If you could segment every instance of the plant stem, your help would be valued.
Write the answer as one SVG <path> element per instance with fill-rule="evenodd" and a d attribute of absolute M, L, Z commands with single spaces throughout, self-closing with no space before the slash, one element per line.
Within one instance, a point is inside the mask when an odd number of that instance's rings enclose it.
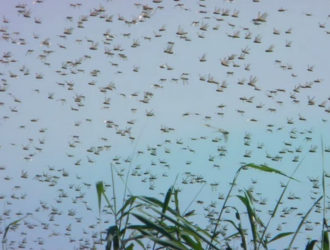
<path fill-rule="evenodd" d="M 301 221 L 296 230 L 294 236 L 293 236 L 287 249 L 288 250 L 290 250 L 296 237 L 300 230 L 300 229 L 302 226 L 304 222 L 307 218 L 309 214 L 317 203 L 324 197 L 322 196 L 320 196 L 314 203 L 304 216 Z"/>
<path fill-rule="evenodd" d="M 264 237 L 272 219 L 273 219 L 276 214 L 277 210 L 278 209 L 286 191 L 291 180 L 298 169 L 301 165 L 305 157 L 305 155 L 302 160 L 298 163 L 296 167 L 292 173 L 285 186 L 279 198 L 278 202 L 277 202 L 273 211 L 267 223 L 265 228 L 264 229 L 257 248 L 259 250 L 261 246 L 262 243 L 263 245 L 263 241 Z"/>
<path fill-rule="evenodd" d="M 217 229 L 220 223 L 221 217 L 223 213 L 224 209 L 226 206 L 227 202 L 236 183 L 236 179 L 237 179 L 240 172 L 243 168 L 245 166 L 241 166 L 236 172 L 232 182 L 231 185 L 229 192 L 228 192 L 224 202 L 221 210 L 220 211 L 219 215 L 217 219 L 215 227 L 212 233 L 211 240 L 210 244 L 208 245 L 208 249 L 211 249 L 211 244 L 212 244 L 214 239 L 216 236 Z"/>

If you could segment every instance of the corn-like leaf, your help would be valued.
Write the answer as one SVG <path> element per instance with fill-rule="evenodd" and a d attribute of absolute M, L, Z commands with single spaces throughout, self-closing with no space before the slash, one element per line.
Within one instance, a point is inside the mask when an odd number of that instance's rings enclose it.
<path fill-rule="evenodd" d="M 164 214 L 165 214 L 168 208 L 169 203 L 172 195 L 173 189 L 173 187 L 172 187 L 170 188 L 169 188 L 165 197 L 165 199 L 163 203 L 162 212 Z"/>
<path fill-rule="evenodd" d="M 122 220 L 123 218 L 128 217 L 131 213 L 133 211 L 137 209 L 142 206 L 144 205 L 141 204 L 139 204 L 131 207 L 126 211 L 120 214 L 119 212 L 117 213 L 121 215 L 118 217 L 118 220 Z"/>
<path fill-rule="evenodd" d="M 169 247 L 169 249 L 184 250 L 188 250 L 181 242 L 175 239 L 171 240 L 166 240 L 156 237 L 148 230 L 139 229 L 139 231 L 154 242 L 166 247 Z"/>
<path fill-rule="evenodd" d="M 155 198 L 151 197 L 143 196 L 137 196 L 136 198 L 141 200 L 153 206 L 154 207 L 164 208 L 163 207 L 163 203 L 159 200 Z M 177 211 L 176 211 L 169 207 L 168 206 L 166 211 L 168 211 L 174 215 L 177 215 Z"/>
<path fill-rule="evenodd" d="M 221 217 L 224 211 L 228 200 L 231 195 L 233 189 L 236 184 L 236 181 L 240 173 L 243 168 L 244 167 L 240 167 L 236 172 L 234 177 L 231 183 L 231 186 L 227 194 L 221 209 L 217 219 L 216 222 L 215 226 L 212 233 L 211 242 L 211 244 L 217 235 L 217 229 L 220 223 L 221 219 Z M 211 249 L 209 244 L 208 249 Z"/>
<path fill-rule="evenodd" d="M 103 183 L 104 182 L 100 181 L 96 183 L 96 187 L 97 193 L 98 201 L 99 215 L 101 212 L 101 201 L 103 193 L 105 192 Z"/>
<path fill-rule="evenodd" d="M 21 221 L 27 217 L 27 215 L 23 217 L 12 222 L 6 226 L 3 237 L 3 242 L 5 241 L 6 237 L 7 234 L 11 226 L 13 226 L 17 224 Z"/>
<path fill-rule="evenodd" d="M 175 209 L 178 215 L 180 215 L 180 210 L 179 206 L 178 193 L 179 191 L 176 189 L 174 192 L 175 207 Z"/>
<path fill-rule="evenodd" d="M 133 250 L 134 248 L 134 244 L 132 243 L 127 247 L 126 246 L 125 250 Z"/>
<path fill-rule="evenodd" d="M 200 242 L 199 241 L 195 242 L 192 238 L 191 240 L 191 236 L 190 238 L 189 235 L 185 234 L 183 234 L 181 235 L 184 240 L 188 246 L 190 246 L 192 249 L 197 250 L 203 250 L 203 249 Z"/>
<path fill-rule="evenodd" d="M 137 197 L 133 196 L 131 197 L 125 201 L 124 205 L 119 209 L 118 214 L 123 213 L 125 210 L 127 206 L 131 205 L 135 202 L 136 198 Z"/>
<path fill-rule="evenodd" d="M 266 172 L 274 173 L 285 176 L 285 177 L 296 180 L 292 177 L 291 177 L 276 169 L 269 167 L 265 165 L 257 165 L 253 163 L 251 163 L 244 166 L 245 167 L 253 168 L 255 169 Z"/>
<path fill-rule="evenodd" d="M 321 240 L 322 249 L 328 249 L 330 248 L 329 243 L 328 233 L 329 232 L 325 231 L 325 227 L 327 227 L 326 216 L 326 199 L 323 199 L 323 216 L 322 235 L 322 242 Z M 322 157 L 322 192 L 324 197 L 327 197 L 326 190 L 325 172 L 324 155 L 325 150 L 324 149 L 323 137 L 321 137 Z"/>
<path fill-rule="evenodd" d="M 248 192 L 246 191 L 245 190 L 245 195 L 244 197 L 239 195 L 237 196 L 245 206 L 247 210 L 249 220 L 253 238 L 254 248 L 255 250 L 257 247 L 258 235 L 257 230 L 256 215 L 254 209 L 252 205 L 252 201 L 251 200 Z"/>
<path fill-rule="evenodd" d="M 119 237 L 118 235 L 119 231 L 117 227 L 118 226 L 112 226 L 107 229 L 107 234 L 106 239 L 107 243 L 106 248 L 107 250 L 111 250 L 111 247 L 113 243 L 113 245 L 115 250 L 119 249 Z"/>
<path fill-rule="evenodd" d="M 193 236 L 195 236 L 199 238 L 203 241 L 211 246 L 212 246 L 213 249 L 218 249 L 211 241 L 211 235 L 207 232 L 193 225 L 184 218 L 180 216 L 176 216 L 176 218 L 174 219 L 169 216 L 165 214 L 164 216 L 166 220 L 171 222 L 181 230 Z M 150 208 L 150 209 L 159 214 L 161 214 L 161 212 L 153 208 Z M 216 241 L 217 240 L 213 240 L 215 241 L 218 243 L 220 243 Z"/>
<path fill-rule="evenodd" d="M 305 250 L 313 250 L 314 247 L 317 242 L 317 240 L 311 240 L 313 241 L 309 241 L 306 246 Z"/>
<path fill-rule="evenodd" d="M 293 178 L 292 178 L 298 169 L 301 165 L 304 160 L 304 157 L 297 165 L 291 175 L 284 188 L 276 204 L 274 209 L 273 210 L 269 219 L 263 231 L 259 244 L 258 249 L 259 249 L 261 244 L 264 244 L 264 236 L 265 236 L 269 226 L 272 220 L 276 214 L 279 207 L 282 202 L 282 200 L 290 183 Z"/>
<path fill-rule="evenodd" d="M 195 210 L 192 210 L 188 212 L 183 215 L 183 217 L 187 218 L 188 217 L 195 215 Z"/>
<path fill-rule="evenodd" d="M 137 242 L 142 248 L 143 249 L 145 250 L 146 248 L 143 243 L 142 241 L 137 239 L 137 240 L 134 241 Z"/>
<path fill-rule="evenodd" d="M 247 245 L 243 229 L 242 230 L 240 223 L 238 227 L 235 223 L 236 222 L 234 222 L 231 220 L 224 220 L 224 221 L 228 222 L 233 225 L 240 235 L 242 243 L 241 241 L 241 247 L 245 250 L 247 250 Z"/>
<path fill-rule="evenodd" d="M 175 240 L 173 236 L 169 233 L 167 228 L 162 227 L 161 225 L 157 224 L 146 218 L 138 214 L 134 213 L 133 212 L 133 216 L 134 216 L 139 220 L 146 225 L 151 229 L 154 230 L 159 233 L 171 240 Z"/>
<path fill-rule="evenodd" d="M 227 241 L 226 244 L 226 250 L 232 250 L 234 249 L 230 247 Z"/>
<path fill-rule="evenodd" d="M 322 241 L 323 243 L 321 244 L 323 244 L 321 249 L 330 249 L 329 246 L 330 248 L 329 241 L 328 233 L 329 232 L 325 231 L 323 233 L 322 239 L 323 237 Z"/>
<path fill-rule="evenodd" d="M 198 248 L 199 246 L 202 250 L 203 248 L 202 243 L 200 239 L 201 238 L 199 238 L 195 236 L 193 236 L 196 241 L 197 245 L 198 243 Z"/>
<path fill-rule="evenodd" d="M 294 233 L 295 232 L 283 232 L 285 233 L 280 233 L 278 234 L 268 241 L 266 242 L 269 243 L 270 243 L 279 239 L 290 235 Z"/>
<path fill-rule="evenodd" d="M 162 208 L 163 207 L 163 203 L 159 200 L 155 198 L 151 197 L 143 196 L 138 196 L 138 198 L 146 202 L 151 204 L 156 205 Z"/>

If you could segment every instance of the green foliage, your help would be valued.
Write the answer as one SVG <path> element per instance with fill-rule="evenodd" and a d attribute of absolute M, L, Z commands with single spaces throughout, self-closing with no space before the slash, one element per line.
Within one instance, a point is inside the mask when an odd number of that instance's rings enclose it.
<path fill-rule="evenodd" d="M 10 223 L 6 226 L 2 239 L 2 248 L 3 250 L 6 249 L 7 235 L 9 231 L 11 228 L 12 227 L 19 224 L 21 221 L 25 219 L 28 215 L 25 216 Z"/>
<path fill-rule="evenodd" d="M 252 248 L 248 244 L 252 242 L 254 250 L 264 249 L 268 249 L 269 245 L 278 240 L 291 236 L 290 242 L 287 249 L 291 249 L 302 226 L 314 207 L 322 200 L 323 196 L 319 197 L 305 214 L 298 225 L 296 231 L 292 232 L 281 232 L 270 238 L 265 236 L 271 221 L 275 216 L 291 180 L 297 180 L 292 177 L 297 170 L 301 163 L 301 161 L 290 176 L 280 171 L 265 165 L 259 165 L 251 163 L 243 166 L 238 169 L 231 183 L 231 185 L 221 208 L 218 213 L 218 217 L 214 222 L 214 226 L 210 233 L 187 219 L 194 215 L 194 210 L 186 211 L 189 207 L 181 214 L 179 200 L 179 192 L 174 185 L 168 189 L 163 201 L 154 197 L 144 196 L 129 196 L 126 200 L 124 199 L 121 207 L 117 212 L 115 204 L 116 200 L 115 197 L 110 200 L 114 201 L 111 203 L 107 196 L 102 182 L 97 182 L 96 187 L 98 200 L 99 212 L 101 212 L 102 198 L 106 200 L 107 205 L 112 211 L 114 218 L 114 223 L 107 229 L 106 246 L 106 250 L 117 249 L 134 249 L 134 246 L 138 246 L 143 249 L 147 248 L 145 244 L 150 241 L 153 245 L 152 249 L 171 249 L 186 250 L 191 249 L 198 250 L 207 249 L 211 250 L 224 249 L 233 249 L 230 243 L 232 239 L 240 239 L 241 248 L 246 250 Z M 242 170 L 246 170 L 250 169 L 279 175 L 289 179 L 283 190 L 266 224 L 261 220 L 255 207 L 253 194 L 247 190 L 244 190 L 243 194 L 232 195 L 234 188 Z M 230 199 L 237 197 L 245 209 L 247 215 L 249 230 L 244 227 L 242 219 L 244 211 L 239 211 L 239 208 L 227 205 Z M 234 233 L 226 237 L 220 233 L 217 229 L 221 223 L 225 223 L 234 227 Z M 322 249 L 329 249 L 328 230 L 322 230 Z M 225 209 L 233 211 L 234 215 L 234 219 L 221 219 Z M 312 240 L 306 244 L 306 249 L 312 249 L 317 244 L 318 240 Z M 114 181 L 111 189 L 114 189 Z"/>

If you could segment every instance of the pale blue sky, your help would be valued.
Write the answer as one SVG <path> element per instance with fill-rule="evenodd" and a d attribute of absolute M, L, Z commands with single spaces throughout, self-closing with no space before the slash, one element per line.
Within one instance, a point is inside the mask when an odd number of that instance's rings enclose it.
<path fill-rule="evenodd" d="M 330 4 L 326 1 L 215 1 L 189 1 L 181 8 L 176 1 L 163 1 L 160 8 L 149 0 L 137 2 L 153 7 L 149 17 L 130 25 L 118 19 L 122 17 L 129 22 L 141 15 L 142 7 L 134 5 L 135 1 L 86 1 L 79 7 L 70 7 L 67 1 L 26 2 L 26 10 L 31 10 L 31 18 L 24 18 L 15 6 L 22 2 L 1 0 L 0 13 L 9 23 L 2 22 L 0 26 L 9 33 L 1 32 L 0 53 L 3 62 L 15 58 L 14 62 L 0 64 L 1 80 L 0 86 L 7 90 L 0 93 L 0 166 L 6 169 L 0 171 L 1 218 L 0 225 L 2 232 L 7 224 L 19 217 L 16 212 L 33 214 L 25 220 L 37 226 L 27 231 L 28 236 L 20 235 L 27 228 L 22 224 L 15 232 L 9 231 L 8 239 L 13 241 L 13 248 L 17 248 L 23 239 L 27 238 L 26 248 L 73 249 L 78 247 L 80 238 L 92 240 L 92 234 L 108 227 L 109 223 L 93 228 L 88 227 L 97 224 L 98 211 L 94 184 L 100 180 L 110 183 L 110 164 L 116 156 L 120 158 L 117 168 L 125 174 L 129 166 L 125 161 L 129 156 L 132 160 L 131 170 L 142 176 L 129 176 L 129 187 L 136 194 L 157 195 L 166 191 L 178 175 L 178 187 L 182 188 L 182 203 L 187 205 L 199 190 L 200 185 L 183 185 L 182 181 L 191 179 L 184 172 L 202 176 L 208 183 L 198 198 L 206 203 L 192 206 L 199 212 L 195 220 L 205 224 L 204 209 L 211 201 L 216 201 L 219 208 L 222 203 L 217 198 L 220 193 L 226 193 L 235 172 L 242 162 L 265 163 L 288 174 L 292 172 L 297 163 L 291 160 L 306 157 L 296 176 L 301 182 L 291 184 L 289 192 L 302 196 L 300 200 L 288 201 L 283 207 L 297 206 L 303 213 L 313 203 L 309 197 L 313 186 L 308 177 L 318 177 L 321 181 L 321 136 L 326 147 L 330 147 L 329 136 L 330 93 L 328 56 L 330 33 L 328 14 Z M 252 178 L 257 180 L 256 188 L 268 202 L 268 206 L 262 207 L 263 211 L 271 209 L 279 194 L 280 181 L 284 182 L 286 178 L 249 171 L 239 178 L 239 188 L 249 188 Z M 304 246 L 308 237 L 320 237 L 319 214 L 313 213 L 310 219 L 314 231 L 303 231 L 296 246 Z M 277 232 L 276 227 L 284 221 L 289 223 L 282 226 L 284 231 L 295 230 L 300 218 L 293 212 L 287 218 L 275 220 L 273 234 Z M 113 15 L 113 22 L 105 22 L 105 18 L 89 16 L 90 12 L 103 5 L 107 16 Z M 266 11 L 267 22 L 255 25 L 252 20 Z M 53 222 L 49 220 L 52 206 L 62 212 Z M 220 60 L 234 55 L 229 67 L 222 66 Z M 252 77 L 257 77 L 258 91 L 247 84 Z M 230 131 L 227 143 L 217 128 Z M 174 42 L 173 54 L 164 53 L 169 42 Z M 229 16 L 216 15 L 212 12 L 219 7 L 221 13 L 229 9 Z M 82 28 L 78 28 L 77 23 L 85 15 L 89 17 Z M 186 38 L 180 38 L 176 33 L 180 27 L 187 33 Z M 277 249 L 288 244 L 287 238 L 272 247 Z M 62 38 L 64 29 L 73 27 L 72 34 Z M 221 145 L 228 150 L 225 156 L 218 156 Z M 71 236 L 63 235 L 68 225 L 72 227 Z M 176 129 L 168 133 L 160 132 L 165 126 Z M 107 42 L 104 34 L 108 31 L 114 37 Z M 216 191 L 212 191 L 210 183 L 220 183 Z M 77 215 L 73 217 L 67 215 L 69 209 L 74 209 Z M 64 189 L 68 196 L 56 201 L 61 193 Z M 46 202 L 50 209 L 40 208 L 40 201 Z M 98 44 L 98 50 L 89 50 L 93 42 Z M 122 191 L 121 180 L 117 179 L 118 193 Z M 325 160 L 328 173 L 329 154 L 325 153 Z M 38 236 L 44 238 L 44 245 L 38 245 Z M 67 61 L 76 62 L 82 62 L 73 68 Z M 158 176 L 154 182 L 149 181 L 150 174 Z M 250 53 L 239 58 L 245 47 Z M 261 43 L 253 42 L 257 35 L 261 36 Z M 208 78 L 217 81 L 219 85 L 206 82 Z M 40 18 L 43 24 L 36 24 L 33 18 Z M 239 32 L 240 38 L 230 38 L 235 32 Z M 27 45 L 16 44 L 23 37 Z M 251 140 L 244 140 L 246 133 L 251 133 Z M 158 148 L 155 156 L 151 155 L 151 148 Z M 49 229 L 42 229 L 42 223 L 49 223 Z M 84 199 L 76 198 L 81 192 L 86 194 Z M 59 236 L 47 238 L 54 230 Z M 29 69 L 30 75 L 24 75 L 24 66 Z M 21 178 L 22 171 L 29 173 L 27 178 Z M 203 24 L 207 24 L 207 31 L 199 30 Z M 244 39 L 249 29 L 252 39 Z M 207 62 L 198 61 L 205 53 Z M 38 73 L 43 73 L 43 79 L 35 79 Z M 130 46 L 136 41 L 141 45 L 136 48 Z M 91 75 L 92 70 L 99 70 L 96 77 Z M 78 223 L 74 217 L 82 217 L 82 224 Z M 265 52 L 272 44 L 274 52 Z M 26 199 L 14 199 L 25 193 Z M 231 16 L 238 9 L 239 18 Z M 105 50 L 111 51 L 112 56 L 103 54 Z M 239 207 L 238 201 L 233 198 L 232 203 Z M 316 153 L 308 152 L 317 145 Z M 49 38 L 50 46 L 42 45 Z M 146 116 L 146 112 L 155 113 L 152 117 Z M 5 56 L 5 52 L 11 52 L 11 58 Z M 63 171 L 69 173 L 69 177 L 63 177 Z M 86 210 L 85 201 L 92 210 Z M 276 28 L 280 35 L 272 34 Z M 41 59 L 47 51 L 51 54 Z M 303 152 L 296 152 L 300 145 Z M 108 220 L 104 213 L 101 220 Z M 251 158 L 243 157 L 250 152 Z M 7 208 L 12 212 L 6 216 Z M 244 69 L 250 63 L 250 70 Z M 276 156 L 283 159 L 276 162 Z M 204 8 L 208 13 L 200 13 Z M 138 72 L 132 71 L 136 65 Z M 155 191 L 148 189 L 154 185 Z"/>

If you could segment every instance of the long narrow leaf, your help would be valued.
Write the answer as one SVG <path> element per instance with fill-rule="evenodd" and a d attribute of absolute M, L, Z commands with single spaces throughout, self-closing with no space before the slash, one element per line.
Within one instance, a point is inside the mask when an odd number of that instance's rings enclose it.
<path fill-rule="evenodd" d="M 250 196 L 248 191 L 245 190 L 245 195 L 244 197 L 239 195 L 237 196 L 242 202 L 245 206 L 247 210 L 249 220 L 253 238 L 254 249 L 257 249 L 257 243 L 259 239 L 259 237 L 257 227 L 256 215 L 255 210 L 253 207 L 252 200 Z"/>
<path fill-rule="evenodd" d="M 179 191 L 176 189 L 174 192 L 174 198 L 175 204 L 175 208 L 177 215 L 180 215 L 180 210 L 179 206 L 178 193 Z"/>
<path fill-rule="evenodd" d="M 198 242 L 200 241 L 195 242 L 192 238 L 191 240 L 191 236 L 190 238 L 189 235 L 185 234 L 183 234 L 181 235 L 183 239 L 186 243 L 187 245 L 191 247 L 191 249 L 198 250 L 203 250 L 203 248 L 202 248 L 200 243 Z"/>
<path fill-rule="evenodd" d="M 218 249 L 215 245 L 211 243 L 211 236 L 208 232 L 193 225 L 184 218 L 180 216 L 176 216 L 176 219 L 174 219 L 169 216 L 165 214 L 164 216 L 166 219 L 167 220 L 171 222 L 182 230 L 188 233 L 200 238 L 205 242 L 210 245 L 215 249 Z M 161 212 L 153 208 L 149 208 L 152 210 L 157 213 L 161 214 Z M 206 239 L 209 238 L 210 240 Z"/>
<path fill-rule="evenodd" d="M 124 205 L 118 210 L 118 214 L 123 213 L 127 207 L 128 206 L 132 205 L 135 201 L 137 199 L 135 198 L 137 197 L 133 196 L 131 197 L 125 201 Z"/>
<path fill-rule="evenodd" d="M 171 249 L 180 250 L 188 250 L 180 241 L 174 240 L 164 240 L 160 238 L 158 238 L 152 235 L 148 230 L 144 230 L 140 229 L 140 232 L 144 234 L 150 239 L 154 242 L 155 242 L 163 246 L 168 247 Z"/>
<path fill-rule="evenodd" d="M 323 201 L 323 221 L 322 228 L 321 241 L 322 249 L 329 249 L 329 241 L 327 231 L 325 231 L 326 224 L 326 220 L 327 214 L 326 216 L 327 211 L 326 206 L 326 199 L 324 198 Z M 326 191 L 325 174 L 324 154 L 324 146 L 323 139 L 321 136 L 321 140 L 322 158 L 322 192 L 324 197 L 326 197 L 327 197 Z"/>
<path fill-rule="evenodd" d="M 263 240 L 269 227 L 272 220 L 276 214 L 279 207 L 285 194 L 288 187 L 290 183 L 293 178 L 292 178 L 295 174 L 298 169 L 301 165 L 304 160 L 305 157 L 303 157 L 303 158 L 297 165 L 292 173 L 283 190 L 276 204 L 274 209 L 273 210 L 271 215 L 264 229 L 258 246 L 258 250 L 259 250 L 262 243 L 264 246 L 264 240 Z"/>
<path fill-rule="evenodd" d="M 4 232 L 3 239 L 2 241 L 5 241 L 7 234 L 11 226 L 13 226 L 17 224 L 28 216 L 28 215 L 25 216 L 12 222 L 7 225 Z"/>
<path fill-rule="evenodd" d="M 314 247 L 317 242 L 317 240 L 311 240 L 313 241 L 309 241 L 306 246 L 305 250 L 313 250 Z"/>
<path fill-rule="evenodd" d="M 322 196 L 318 198 L 311 207 L 306 213 L 303 217 L 297 228 L 293 237 L 292 238 L 288 247 L 288 250 L 290 250 L 292 246 L 293 242 L 294 244 L 295 239 L 301 228 L 304 222 L 307 218 L 309 214 L 316 205 L 323 197 L 324 196 Z"/>
<path fill-rule="evenodd" d="M 232 220 L 223 220 L 227 222 L 228 222 L 233 225 L 240 235 L 241 237 L 241 247 L 245 250 L 247 250 L 247 245 L 243 229 L 242 230 L 241 225 L 237 226 Z"/>
<path fill-rule="evenodd" d="M 266 242 L 269 243 L 270 243 L 277 240 L 281 238 L 283 238 L 290 235 L 294 233 L 295 232 L 283 232 L 285 233 L 280 233 L 278 234 L 268 241 Z"/>
<path fill-rule="evenodd" d="M 163 203 L 162 212 L 163 213 L 165 214 L 168 208 L 169 204 L 173 191 L 173 187 L 169 188 L 165 197 L 165 199 Z"/>
<path fill-rule="evenodd" d="M 172 240 L 176 239 L 169 233 L 167 229 L 163 227 L 140 215 L 135 213 L 131 214 L 143 223 L 151 228 L 157 232 L 162 234 L 164 236 L 171 240 Z"/>
<path fill-rule="evenodd" d="M 104 192 L 105 192 L 103 183 L 104 182 L 100 181 L 96 183 L 96 187 L 97 193 L 98 201 L 99 215 L 101 212 L 101 199 L 103 198 L 101 198 Z"/>
<path fill-rule="evenodd" d="M 134 248 L 134 244 L 132 243 L 127 247 L 126 246 L 125 250 L 133 250 Z"/>
<path fill-rule="evenodd" d="M 323 250 L 328 249 L 330 249 L 329 246 L 330 248 L 329 241 L 328 232 L 326 231 L 324 231 L 322 237 L 322 248 Z"/>
<path fill-rule="evenodd" d="M 162 210 L 163 206 L 163 202 L 161 202 L 161 201 L 157 199 L 152 197 L 142 196 L 137 196 L 136 198 L 145 202 L 151 205 L 151 206 L 155 206 L 161 208 Z M 177 211 L 172 209 L 173 208 L 167 207 L 167 211 L 168 211 L 174 215 L 177 215 Z"/>
<path fill-rule="evenodd" d="M 215 226 L 212 233 L 211 242 L 212 243 L 217 234 L 217 229 L 220 223 L 222 215 L 225 209 L 225 208 L 230 196 L 233 189 L 236 184 L 236 181 L 241 171 L 244 167 L 240 167 L 236 172 L 231 184 L 231 186 L 227 194 L 221 209 L 217 219 L 216 222 Z M 211 249 L 211 245 L 209 245 L 207 249 L 209 250 Z"/>
<path fill-rule="evenodd" d="M 296 180 L 295 179 L 289 176 L 278 170 L 265 165 L 257 165 L 253 163 L 251 163 L 246 165 L 243 167 L 247 167 L 256 169 L 262 171 L 271 173 L 275 173 L 286 177 L 292 179 Z"/>

